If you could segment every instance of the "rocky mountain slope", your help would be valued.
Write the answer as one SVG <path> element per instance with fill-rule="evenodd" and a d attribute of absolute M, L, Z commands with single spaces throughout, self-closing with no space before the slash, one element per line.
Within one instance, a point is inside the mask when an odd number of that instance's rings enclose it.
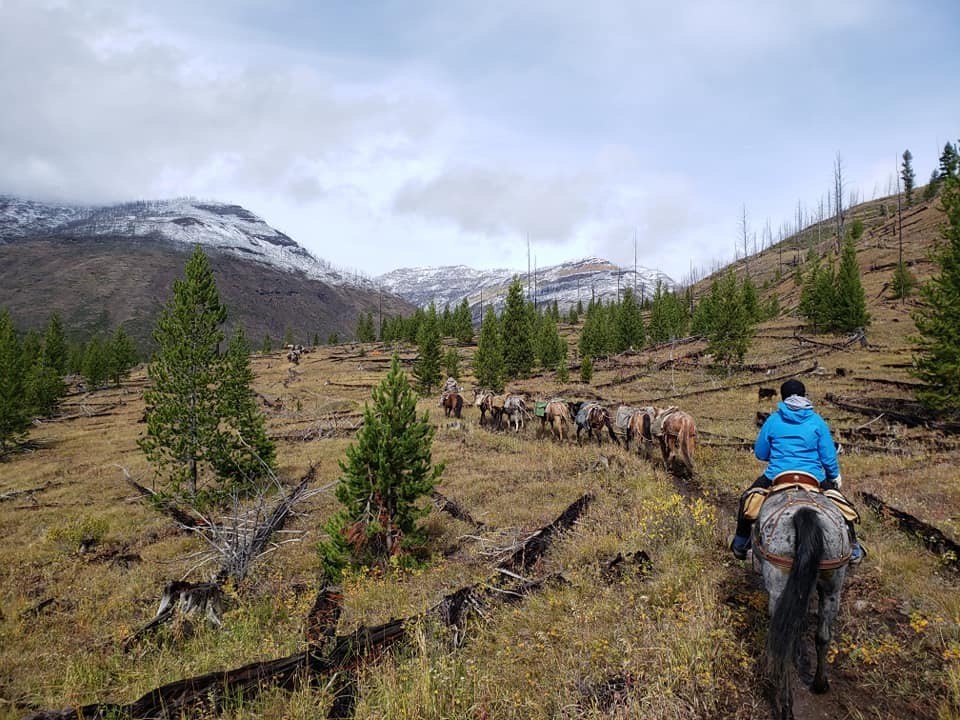
<path fill-rule="evenodd" d="M 507 290 L 514 276 L 519 276 L 525 287 L 529 286 L 538 303 L 552 303 L 556 300 L 562 312 L 581 300 L 585 304 L 593 297 L 603 300 L 612 300 L 627 287 L 635 288 L 638 297 L 649 297 L 656 287 L 657 282 L 662 282 L 665 287 L 675 287 L 675 282 L 668 276 L 658 271 L 645 268 L 631 269 L 621 268 L 604 259 L 586 258 L 538 270 L 534 278 L 509 269 L 477 270 L 463 266 L 451 266 L 431 268 L 406 268 L 393 271 L 376 279 L 384 289 L 397 294 L 412 303 L 421 306 L 434 302 L 439 310 L 448 302 L 452 309 L 466 296 L 476 319 L 480 314 L 480 308 L 491 305 L 499 310 L 505 301 Z"/>
<path fill-rule="evenodd" d="M 53 311 L 59 312 L 72 333 L 81 338 L 95 332 L 109 332 L 120 324 L 146 346 L 161 305 L 169 298 L 173 280 L 181 275 L 186 256 L 199 243 L 210 255 L 222 297 L 231 312 L 231 322 L 242 322 L 253 345 L 259 345 L 267 334 L 277 343 L 289 329 L 298 341 L 310 343 L 316 334 L 323 341 L 334 331 L 342 338 L 353 336 L 359 312 L 408 313 L 414 308 L 398 297 L 379 293 L 371 282 L 342 274 L 246 209 L 236 205 L 185 199 L 128 203 L 101 207 L 52 205 L 0 195 L 0 306 L 8 308 L 19 327 L 40 328 Z"/>

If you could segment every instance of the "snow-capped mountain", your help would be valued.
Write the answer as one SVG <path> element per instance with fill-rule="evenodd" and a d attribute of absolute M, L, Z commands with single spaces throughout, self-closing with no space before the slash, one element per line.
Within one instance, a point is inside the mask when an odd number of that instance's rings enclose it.
<path fill-rule="evenodd" d="M 593 297 L 603 301 L 615 299 L 626 287 L 635 288 L 638 299 L 651 296 L 659 281 L 668 289 L 676 288 L 676 284 L 670 277 L 659 271 L 638 267 L 636 272 L 631 268 L 621 268 L 601 258 L 586 258 L 538 270 L 531 276 L 508 269 L 478 270 L 462 266 L 452 266 L 429 268 L 408 268 L 391 271 L 375 279 L 387 290 L 419 306 L 425 306 L 433 301 L 440 310 L 448 303 L 452 309 L 466 297 L 475 318 L 479 317 L 481 307 L 493 306 L 499 311 L 503 306 L 509 286 L 514 276 L 520 277 L 525 289 L 529 287 L 538 304 L 552 303 L 556 300 L 562 313 L 581 301 L 585 304 Z"/>
<path fill-rule="evenodd" d="M 54 205 L 0 195 L 0 243 L 29 238 L 54 237 L 64 239 L 121 238 L 130 239 L 160 239 L 191 246 L 198 244 L 285 270 L 299 272 L 310 278 L 338 285 L 349 284 L 374 288 L 369 280 L 341 273 L 325 261 L 315 257 L 289 237 L 241 206 L 186 198 L 170 200 L 132 202 L 107 206 L 76 206 Z"/>

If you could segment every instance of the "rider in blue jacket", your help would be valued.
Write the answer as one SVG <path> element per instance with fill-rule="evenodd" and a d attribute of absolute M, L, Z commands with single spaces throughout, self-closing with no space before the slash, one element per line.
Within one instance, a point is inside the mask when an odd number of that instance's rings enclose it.
<path fill-rule="evenodd" d="M 819 480 L 822 489 L 840 488 L 840 470 L 836 448 L 826 422 L 813 409 L 813 405 L 807 397 L 803 383 L 792 378 L 781 385 L 781 400 L 776 410 L 765 421 L 755 442 L 754 451 L 757 459 L 769 462 L 764 472 L 750 488 L 769 488 L 779 473 L 789 471 L 804 471 Z M 750 532 L 753 521 L 742 517 L 746 492 L 740 502 L 736 535 L 731 544 L 732 553 L 739 559 L 744 560 L 750 545 Z M 848 522 L 852 547 L 851 564 L 859 563 L 865 554 L 856 539 L 852 523 Z"/>

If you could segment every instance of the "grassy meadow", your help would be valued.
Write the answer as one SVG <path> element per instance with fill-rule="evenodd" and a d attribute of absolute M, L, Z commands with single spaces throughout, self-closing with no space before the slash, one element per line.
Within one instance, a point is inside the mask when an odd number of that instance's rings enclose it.
<path fill-rule="evenodd" d="M 779 387 L 781 377 L 797 372 L 836 435 L 846 432 L 841 463 L 845 491 L 861 509 L 860 536 L 871 554 L 848 578 L 830 655 L 831 692 L 818 697 L 801 688 L 796 701 L 799 718 L 960 718 L 960 597 L 957 573 L 894 523 L 867 510 L 857 494 L 869 492 L 960 540 L 960 439 L 842 410 L 825 400 L 828 392 L 855 404 L 884 397 L 894 407 L 911 400 L 908 370 L 914 301 L 891 301 L 888 285 L 900 249 L 877 203 L 857 207 L 868 228 L 858 248 L 872 322 L 866 347 L 807 332 L 790 312 L 799 297 L 790 271 L 782 264 L 795 255 L 771 249 L 751 259 L 750 270 L 768 293 L 778 292 L 785 315 L 760 326 L 745 362 L 755 369 L 720 374 L 696 357 L 700 341 L 598 360 L 591 385 L 557 384 L 552 372 L 525 378 L 507 388 L 534 397 L 600 398 L 609 405 L 677 405 L 695 416 L 698 432 L 695 478 L 679 483 L 661 467 L 610 443 L 553 442 L 534 419 L 518 434 L 479 427 L 477 409 L 467 406 L 462 419 L 445 418 L 434 396 L 421 399 L 419 407 L 437 426 L 433 459 L 447 463 L 438 489 L 484 524 L 479 529 L 434 509 L 426 519 L 433 559 L 420 569 L 349 573 L 342 578 L 344 605 L 337 632 L 419 614 L 459 587 L 485 581 L 505 554 L 586 492 L 596 497 L 574 528 L 558 537 L 528 577 L 563 576 L 518 602 L 491 603 L 471 618 L 461 638 L 426 620 L 407 629 L 410 639 L 360 667 L 355 718 L 438 718 L 763 718 L 770 712 L 759 684 L 767 599 L 753 570 L 729 554 L 737 496 L 764 469 L 747 447 L 756 435 L 755 414 L 773 409 L 772 400 L 758 401 L 758 386 Z M 123 470 L 149 488 L 157 481 L 135 442 L 143 432 L 145 370 L 141 367 L 122 387 L 69 395 L 57 416 L 35 425 L 29 450 L 0 462 L 0 495 L 33 490 L 0 500 L 0 719 L 99 701 L 130 702 L 155 687 L 178 679 L 291 654 L 305 648 L 304 620 L 320 586 L 317 545 L 324 521 L 339 507 L 331 488 L 364 404 L 389 367 L 390 349 L 372 344 L 316 348 L 294 366 L 280 353 L 254 356 L 255 390 L 272 405 L 264 405 L 269 432 L 278 439 L 279 478 L 292 486 L 314 465 L 318 492 L 300 506 L 283 543 L 258 562 L 245 582 L 229 587 L 223 628 L 199 620 L 166 626 L 124 650 L 123 639 L 154 616 L 163 586 L 172 579 L 205 580 L 215 569 L 204 543 L 143 502 L 124 480 Z M 333 701 L 333 687 L 322 685 L 293 691 L 268 690 L 255 699 L 230 704 L 218 718 L 324 718 Z M 926 205 L 905 221 L 904 254 L 920 279 L 931 271 L 926 254 L 936 234 L 937 212 Z M 648 553 L 650 568 L 604 569 L 611 557 L 638 551 Z M 401 355 L 409 371 L 415 350 L 403 347 Z M 578 327 L 563 327 L 574 349 Z M 459 348 L 467 368 L 475 347 Z"/>

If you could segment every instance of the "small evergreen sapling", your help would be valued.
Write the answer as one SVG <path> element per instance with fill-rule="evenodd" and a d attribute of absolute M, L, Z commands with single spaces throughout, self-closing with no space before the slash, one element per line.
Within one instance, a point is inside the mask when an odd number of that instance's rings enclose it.
<path fill-rule="evenodd" d="M 416 396 L 400 366 L 399 357 L 394 353 L 388 375 L 372 393 L 373 405 L 365 404 L 363 425 L 355 441 L 346 449 L 346 459 L 338 461 L 342 476 L 335 493 L 343 508 L 325 526 L 328 536 L 318 547 L 323 565 L 330 578 L 335 578 L 346 565 L 382 566 L 395 557 L 408 556 L 424 548 L 426 537 L 417 520 L 429 513 L 429 506 L 421 502 L 433 489 L 444 468 L 443 463 L 432 464 L 432 442 L 435 431 L 426 413 L 419 419 L 416 414 Z"/>

